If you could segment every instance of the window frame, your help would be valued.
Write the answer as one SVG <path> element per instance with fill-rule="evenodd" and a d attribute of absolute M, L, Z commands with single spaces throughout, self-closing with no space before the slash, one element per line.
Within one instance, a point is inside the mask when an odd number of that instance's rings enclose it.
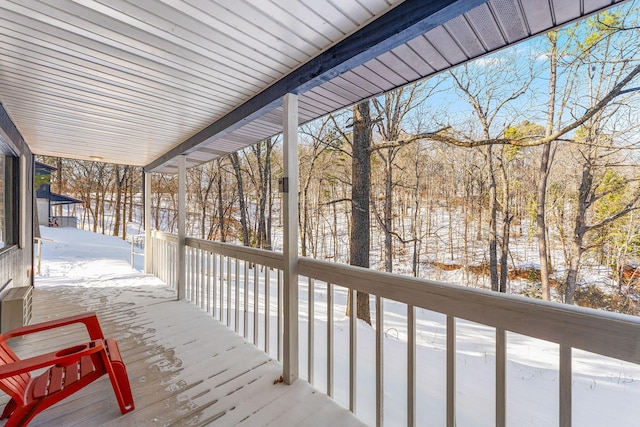
<path fill-rule="evenodd" d="M 0 253 L 14 246 L 18 245 L 20 233 L 20 220 L 21 206 L 19 198 L 20 170 L 20 157 L 0 151 L 0 155 L 4 162 L 4 187 L 1 196 L 4 200 L 4 222 L 3 239 L 0 243 Z"/>

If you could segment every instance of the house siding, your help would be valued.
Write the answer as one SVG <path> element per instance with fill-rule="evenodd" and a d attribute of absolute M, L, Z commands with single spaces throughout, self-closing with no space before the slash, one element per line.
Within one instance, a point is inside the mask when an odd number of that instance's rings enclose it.
<path fill-rule="evenodd" d="M 34 223 L 34 192 L 33 185 L 34 163 L 34 156 L 26 143 L 2 106 L 0 104 L 0 153 L 16 158 L 12 166 L 12 187 L 15 193 L 13 206 L 5 213 L 11 216 L 11 222 L 13 229 L 10 244 L 0 250 L 0 298 L 12 287 L 33 285 Z"/>

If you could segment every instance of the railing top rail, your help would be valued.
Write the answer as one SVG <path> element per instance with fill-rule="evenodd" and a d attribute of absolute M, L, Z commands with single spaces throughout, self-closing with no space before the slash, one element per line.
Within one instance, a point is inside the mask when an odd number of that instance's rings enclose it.
<path fill-rule="evenodd" d="M 37 243 L 37 241 L 46 242 L 54 242 L 54 240 L 53 239 L 38 237 L 34 237 L 34 239 Z"/>
<path fill-rule="evenodd" d="M 191 237 L 185 238 L 185 245 L 191 247 L 250 262 L 281 270 L 283 269 L 283 254 L 280 252 L 248 247 Z M 177 243 L 177 235 L 169 233 L 153 230 L 151 235 L 155 238 Z"/>
<path fill-rule="evenodd" d="M 357 267 L 306 258 L 299 258 L 299 271 L 301 275 L 375 295 L 459 318 L 556 343 L 622 360 L 640 364 L 640 319 L 626 315 L 544 301 L 513 295 L 498 294 L 494 292 L 404 276 Z"/>
<path fill-rule="evenodd" d="M 283 269 L 283 256 L 281 252 L 272 251 L 242 246 L 214 241 L 195 238 L 191 237 L 187 237 L 184 242 L 188 246 L 227 256 L 281 270 Z"/>
<path fill-rule="evenodd" d="M 160 231 L 156 230 L 152 230 L 152 237 L 155 238 L 168 241 L 172 243 L 177 243 L 178 238 L 176 234 L 167 233 Z"/>

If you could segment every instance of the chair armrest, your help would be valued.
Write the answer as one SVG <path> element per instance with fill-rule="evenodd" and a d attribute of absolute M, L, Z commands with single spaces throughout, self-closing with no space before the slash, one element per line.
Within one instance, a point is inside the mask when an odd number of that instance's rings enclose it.
<path fill-rule="evenodd" d="M 75 346 L 28 358 L 19 360 L 0 366 L 0 378 L 9 377 L 25 373 L 42 368 L 49 367 L 55 365 L 67 365 L 77 361 L 81 358 L 102 351 L 106 351 L 103 340 L 100 339 L 89 342 L 82 346 Z"/>
<path fill-rule="evenodd" d="M 16 337 L 44 331 L 47 330 L 67 326 L 73 324 L 80 323 L 84 324 L 91 340 L 105 339 L 99 323 L 96 313 L 92 312 L 62 318 L 17 328 L 2 334 L 5 340 Z"/>

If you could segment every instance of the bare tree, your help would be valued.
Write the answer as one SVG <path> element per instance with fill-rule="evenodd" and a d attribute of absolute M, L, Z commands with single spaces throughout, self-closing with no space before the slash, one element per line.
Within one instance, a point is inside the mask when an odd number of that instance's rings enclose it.
<path fill-rule="evenodd" d="M 123 239 L 126 238 L 126 216 L 122 214 L 122 208 L 123 200 L 126 196 L 126 184 L 130 171 L 130 166 L 125 166 L 115 165 L 114 171 L 115 189 L 114 223 L 113 228 L 113 236 L 117 236 L 119 235 L 121 224 L 123 229 L 122 233 Z"/>
<path fill-rule="evenodd" d="M 479 133 L 482 139 L 490 141 L 504 132 L 507 126 L 497 126 L 496 122 L 507 109 L 526 92 L 533 78 L 531 73 L 525 78 L 521 75 L 523 70 L 515 70 L 507 67 L 500 61 L 493 63 L 489 61 L 481 66 L 477 65 L 465 65 L 450 73 L 454 86 L 461 96 L 471 107 L 479 128 Z M 509 180 L 503 158 L 505 154 L 502 150 L 496 159 L 493 146 L 489 143 L 484 152 L 489 180 L 489 262 L 492 290 L 506 292 L 506 275 L 511 216 L 509 200 Z M 498 240 L 498 214 L 500 210 L 503 225 L 500 242 Z M 502 200 L 498 200 L 498 174 L 501 174 Z M 474 141 L 474 134 L 468 134 L 462 138 Z M 498 243 L 501 247 L 500 263 L 498 266 Z"/>
<path fill-rule="evenodd" d="M 237 193 L 239 206 L 241 227 L 243 246 L 250 246 L 249 234 L 248 229 L 246 204 L 244 192 L 244 188 L 243 177 L 240 165 L 240 160 L 237 152 L 234 152 L 229 156 L 235 175 L 237 183 Z"/>
<path fill-rule="evenodd" d="M 402 236 L 404 232 L 399 233 L 394 231 L 393 223 L 393 196 L 394 188 L 397 184 L 393 177 L 396 159 L 404 145 L 396 142 L 408 133 L 403 128 L 409 118 L 410 113 L 419 105 L 427 100 L 437 90 L 438 84 L 434 79 L 435 84 L 428 82 L 417 83 L 387 93 L 382 97 L 372 99 L 375 115 L 373 121 L 382 141 L 371 146 L 370 150 L 378 155 L 383 164 L 384 176 L 384 192 L 382 214 L 376 209 L 373 209 L 379 224 L 383 230 L 384 236 L 385 271 L 393 272 L 393 240 L 394 236 L 406 244 L 406 240 Z"/>
<path fill-rule="evenodd" d="M 251 146 L 250 151 L 245 151 L 244 159 L 246 163 L 246 171 L 254 188 L 251 193 L 257 197 L 257 204 L 255 226 L 255 246 L 266 249 L 271 249 L 271 210 L 267 208 L 271 199 L 272 165 L 272 154 L 275 143 L 275 139 L 271 138 L 260 142 Z"/>
<path fill-rule="evenodd" d="M 352 213 L 351 219 L 350 254 L 350 263 L 357 266 L 369 268 L 370 236 L 370 194 L 371 180 L 370 159 L 371 137 L 371 119 L 369 101 L 365 101 L 353 106 L 352 175 L 351 198 Z M 358 291 L 357 296 L 357 317 L 371 324 L 369 294 Z"/>
<path fill-rule="evenodd" d="M 214 185 L 218 179 L 219 169 L 215 167 L 214 162 L 209 162 L 189 169 L 190 187 L 190 193 L 194 194 L 200 211 L 199 216 L 200 222 L 199 227 L 200 236 L 204 239 L 208 237 L 207 217 L 210 207 L 210 199 L 213 195 L 215 189 Z"/>

